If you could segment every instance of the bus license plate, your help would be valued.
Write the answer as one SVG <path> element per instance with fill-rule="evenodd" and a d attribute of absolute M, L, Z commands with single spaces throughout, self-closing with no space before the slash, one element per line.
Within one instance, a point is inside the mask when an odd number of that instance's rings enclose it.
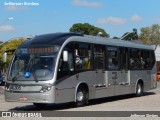
<path fill-rule="evenodd" d="M 20 96 L 19 100 L 20 99 L 22 101 L 27 101 L 28 99 L 28 97 L 26 96 Z"/>

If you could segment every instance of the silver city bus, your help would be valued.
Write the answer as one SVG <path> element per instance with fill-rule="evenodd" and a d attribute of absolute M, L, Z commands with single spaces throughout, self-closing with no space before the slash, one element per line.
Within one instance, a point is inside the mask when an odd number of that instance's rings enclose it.
<path fill-rule="evenodd" d="M 77 33 L 57 33 L 53 34 L 49 34 L 36 36 L 34 38 L 23 43 L 18 47 L 13 56 L 13 58 L 9 68 L 8 75 L 5 85 L 5 100 L 7 101 L 30 102 L 37 106 L 48 103 L 54 103 L 75 102 L 77 106 L 82 106 L 87 104 L 89 99 L 93 99 L 112 96 L 128 94 L 134 94 L 137 96 L 143 95 L 143 92 L 156 88 L 157 84 L 156 79 L 156 67 L 155 60 L 154 49 L 150 46 L 143 45 L 121 40 L 108 39 L 103 37 L 85 35 Z"/>

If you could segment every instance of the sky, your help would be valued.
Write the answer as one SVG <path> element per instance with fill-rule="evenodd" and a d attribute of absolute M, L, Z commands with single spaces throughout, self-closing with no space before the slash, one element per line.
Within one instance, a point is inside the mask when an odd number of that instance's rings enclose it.
<path fill-rule="evenodd" d="M 5 41 L 16 38 L 22 37 L 26 38 L 37 35 L 49 33 L 62 32 L 68 32 L 71 26 L 76 23 L 88 23 L 95 26 L 103 29 L 112 37 L 116 36 L 120 37 L 126 32 L 132 32 L 133 28 L 135 28 L 138 30 L 138 34 L 140 34 L 140 29 L 143 27 L 148 27 L 154 24 L 160 24 L 160 0 L 0 0 L 0 41 Z"/>

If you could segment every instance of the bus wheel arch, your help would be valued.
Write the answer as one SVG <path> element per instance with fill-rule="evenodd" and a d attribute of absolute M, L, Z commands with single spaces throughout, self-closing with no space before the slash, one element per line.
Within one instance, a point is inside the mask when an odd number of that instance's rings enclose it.
<path fill-rule="evenodd" d="M 144 83 L 142 79 L 139 79 L 136 84 L 135 90 L 135 94 L 138 98 L 139 97 L 143 95 L 144 87 Z"/>
<path fill-rule="evenodd" d="M 78 107 L 83 106 L 88 104 L 89 96 L 89 88 L 87 84 L 83 82 L 84 83 L 79 83 L 76 88 L 75 93 L 75 105 Z"/>

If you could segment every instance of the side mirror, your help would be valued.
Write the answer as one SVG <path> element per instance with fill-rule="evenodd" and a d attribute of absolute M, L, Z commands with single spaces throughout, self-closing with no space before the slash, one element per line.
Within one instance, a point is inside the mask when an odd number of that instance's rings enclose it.
<path fill-rule="evenodd" d="M 66 62 L 68 61 L 68 51 L 63 51 L 63 61 Z"/>
<path fill-rule="evenodd" d="M 3 55 L 3 62 L 6 62 L 7 60 L 7 52 L 4 52 Z"/>

